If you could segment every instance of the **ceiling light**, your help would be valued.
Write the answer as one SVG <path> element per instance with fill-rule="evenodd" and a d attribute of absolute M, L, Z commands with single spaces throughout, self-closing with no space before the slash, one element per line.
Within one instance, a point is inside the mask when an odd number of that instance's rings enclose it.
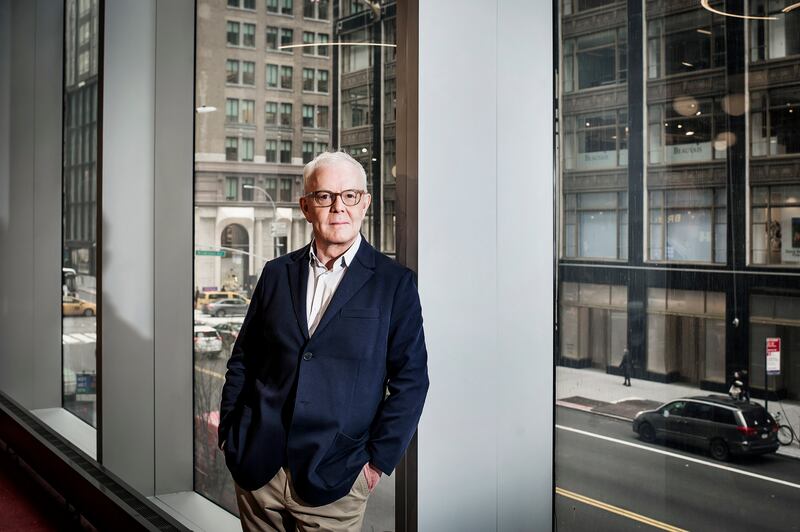
<path fill-rule="evenodd" d="M 782 9 L 783 14 L 784 13 L 787 13 L 795 9 L 800 8 L 800 2 L 797 2 L 797 3 L 790 5 Z"/>
<path fill-rule="evenodd" d="M 712 35 L 712 32 L 708 30 L 698 28 L 696 31 L 699 33 L 707 35 Z"/>
<path fill-rule="evenodd" d="M 677 128 L 681 129 L 682 128 L 682 124 L 678 124 L 677 127 Z"/>
<path fill-rule="evenodd" d="M 687 67 L 693 68 L 693 64 L 689 63 L 685 61 L 682 61 L 681 64 Z"/>
<path fill-rule="evenodd" d="M 777 20 L 777 17 L 763 16 L 740 15 L 738 14 L 729 13 L 715 9 L 709 5 L 709 0 L 700 0 L 700 3 L 703 8 L 711 12 L 719 15 L 731 17 L 735 18 L 755 20 Z M 788 7 L 793 8 L 792 5 Z"/>
<path fill-rule="evenodd" d="M 701 111 L 698 110 L 695 115 L 698 116 L 702 115 L 701 114 Z"/>
<path fill-rule="evenodd" d="M 590 122 L 586 122 L 585 125 L 586 127 L 590 127 Z"/>
<path fill-rule="evenodd" d="M 692 136 L 694 135 L 694 131 L 686 131 L 686 136 Z"/>

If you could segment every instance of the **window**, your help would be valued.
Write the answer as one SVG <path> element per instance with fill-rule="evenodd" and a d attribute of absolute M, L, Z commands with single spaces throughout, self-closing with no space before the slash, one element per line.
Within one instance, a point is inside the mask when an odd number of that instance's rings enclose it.
<path fill-rule="evenodd" d="M 725 17 L 716 16 L 704 9 L 698 8 L 687 12 L 650 20 L 647 25 L 647 54 L 648 78 L 653 79 L 676 74 L 687 73 L 724 66 L 725 54 Z"/>
<path fill-rule="evenodd" d="M 269 126 L 270 125 L 277 125 L 278 106 L 277 102 L 265 102 L 265 124 Z"/>
<path fill-rule="evenodd" d="M 292 127 L 292 103 L 280 103 L 280 125 L 286 127 Z"/>
<path fill-rule="evenodd" d="M 254 197 L 254 192 L 253 188 L 248 188 L 254 186 L 254 178 L 246 177 L 242 178 L 242 182 L 241 197 L 242 201 L 253 201 Z"/>
<path fill-rule="evenodd" d="M 316 146 L 316 155 L 328 151 L 328 143 L 317 143 Z"/>
<path fill-rule="evenodd" d="M 751 156 L 756 157 L 796 154 L 800 154 L 800 88 L 794 86 L 785 88 L 778 88 L 767 91 L 760 91 L 752 93 L 750 110 Z"/>
<path fill-rule="evenodd" d="M 611 168 L 624 167 L 628 165 L 628 136 L 629 130 L 626 110 L 607 110 L 565 118 L 564 165 L 565 170 L 595 170 Z"/>
<path fill-rule="evenodd" d="M 282 0 L 281 7 L 281 14 L 291 16 L 293 13 L 293 0 Z"/>
<path fill-rule="evenodd" d="M 303 44 L 306 45 L 303 49 L 303 53 L 307 55 L 314 55 L 314 47 L 312 46 L 315 41 L 315 34 L 312 32 L 303 32 Z"/>
<path fill-rule="evenodd" d="M 238 198 L 237 194 L 238 190 L 238 177 L 225 177 L 225 199 L 228 201 L 236 201 Z"/>
<path fill-rule="evenodd" d="M 626 27 L 615 30 L 609 30 L 564 41 L 564 91 L 569 92 L 627 81 L 627 36 Z"/>
<path fill-rule="evenodd" d="M 235 137 L 226 137 L 225 143 L 226 157 L 226 161 L 238 161 L 238 139 Z"/>
<path fill-rule="evenodd" d="M 395 79 L 385 80 L 384 85 L 385 90 L 384 101 L 385 121 L 390 122 L 396 121 L 396 88 Z"/>
<path fill-rule="evenodd" d="M 317 81 L 317 91 L 323 93 L 328 93 L 328 70 L 318 70 L 317 73 L 318 78 Z"/>
<path fill-rule="evenodd" d="M 328 20 L 328 12 L 329 4 L 328 0 L 303 0 L 303 16 L 306 18 L 318 19 L 323 20 Z"/>
<path fill-rule="evenodd" d="M 308 68 L 303 68 L 303 91 L 314 91 L 314 83 L 315 73 L 314 69 Z"/>
<path fill-rule="evenodd" d="M 226 99 L 226 110 L 225 117 L 226 123 L 237 123 L 239 120 L 239 103 L 238 99 L 232 99 L 228 98 L 230 99 Z"/>
<path fill-rule="evenodd" d="M 254 147 L 254 138 L 242 138 L 241 161 L 253 161 Z"/>
<path fill-rule="evenodd" d="M 702 420 L 711 421 L 712 417 L 712 406 L 707 404 L 691 402 L 688 402 L 684 411 L 684 417 L 692 418 Z"/>
<path fill-rule="evenodd" d="M 292 201 L 291 190 L 292 186 L 292 182 L 291 178 L 281 178 L 280 183 L 280 202 L 288 202 Z"/>
<path fill-rule="evenodd" d="M 243 46 L 254 48 L 255 46 L 255 42 L 256 24 L 251 24 L 245 23 L 243 26 L 243 40 L 242 42 Z"/>
<path fill-rule="evenodd" d="M 255 63 L 248 61 L 242 61 L 242 84 L 249 85 L 255 85 Z"/>
<path fill-rule="evenodd" d="M 281 66 L 281 85 L 280 85 L 282 89 L 287 89 L 291 90 L 292 86 L 293 68 L 290 66 Z"/>
<path fill-rule="evenodd" d="M 266 84 L 267 88 L 278 88 L 278 65 L 268 64 L 266 67 Z"/>
<path fill-rule="evenodd" d="M 342 46 L 342 72 L 347 73 L 365 69 L 371 67 L 372 61 L 371 46 Z M 366 29 L 362 29 L 342 36 L 341 40 L 345 42 L 362 43 L 369 42 Z"/>
<path fill-rule="evenodd" d="M 314 142 L 302 142 L 302 152 L 303 164 L 310 162 L 314 157 Z"/>
<path fill-rule="evenodd" d="M 329 128 L 328 117 L 328 106 L 317 106 L 317 110 L 316 125 L 317 128 Z"/>
<path fill-rule="evenodd" d="M 800 265 L 800 184 L 760 186 L 751 188 L 751 260 L 753 264 L 761 264 L 795 266 Z"/>
<path fill-rule="evenodd" d="M 243 0 L 243 5 L 244 9 L 255 10 L 255 0 Z"/>
<path fill-rule="evenodd" d="M 270 197 L 274 199 L 277 198 L 277 179 L 269 177 L 265 179 L 264 184 L 264 189 L 266 190 Z"/>
<path fill-rule="evenodd" d="M 750 28 L 750 60 L 754 62 L 788 57 L 800 54 L 800 17 L 796 10 L 784 14 L 782 10 L 792 4 L 776 0 L 754 0 L 749 6 L 749 13 L 758 16 L 773 16 L 774 20 L 754 20 L 748 21 Z"/>
<path fill-rule="evenodd" d="M 266 9 L 268 13 L 278 13 L 278 0 L 266 0 Z"/>
<path fill-rule="evenodd" d="M 226 83 L 237 84 L 239 83 L 239 61 L 235 60 L 228 59 L 226 62 Z"/>
<path fill-rule="evenodd" d="M 270 162 L 274 163 L 277 162 L 277 140 L 266 140 L 265 154 L 265 158 L 266 162 Z"/>
<path fill-rule="evenodd" d="M 227 0 L 227 6 L 230 7 L 239 7 L 240 3 L 240 0 Z"/>
<path fill-rule="evenodd" d="M 648 115 L 649 165 L 710 161 L 727 157 L 728 138 L 727 127 L 727 114 L 721 109 L 719 101 L 709 99 L 697 100 L 691 97 L 683 98 L 679 97 L 669 103 L 648 106 Z"/>
<path fill-rule="evenodd" d="M 229 45 L 238 46 L 240 42 L 240 25 L 238 22 L 228 21 L 227 24 L 227 44 Z"/>
<path fill-rule="evenodd" d="M 280 163 L 291 163 L 292 153 L 292 142 L 287 140 L 280 140 Z"/>
<path fill-rule="evenodd" d="M 293 44 L 293 29 L 283 28 L 281 31 L 281 47 L 289 46 Z M 292 53 L 294 49 L 289 47 L 288 49 L 284 48 L 283 51 L 290 53 Z"/>
<path fill-rule="evenodd" d="M 275 27 L 268 26 L 266 29 L 266 46 L 267 50 L 278 50 L 278 36 L 279 28 Z"/>
<path fill-rule="evenodd" d="M 649 234 L 650 260 L 661 261 L 676 261 L 713 262 L 722 263 L 726 262 L 727 241 L 727 221 L 726 194 L 724 188 L 681 189 L 649 191 Z"/>
<path fill-rule="evenodd" d="M 317 46 L 317 55 L 326 57 L 329 55 L 328 50 L 329 35 L 320 33 L 321 34 L 317 34 L 317 42 L 326 44 Z"/>
<path fill-rule="evenodd" d="M 370 109 L 369 86 L 363 85 L 342 91 L 341 105 L 342 113 L 342 126 L 346 128 L 366 126 L 370 124 Z"/>
<path fill-rule="evenodd" d="M 626 260 L 628 249 L 628 227 L 627 192 L 602 192 L 588 193 L 565 194 L 564 235 L 564 257 L 596 258 L 618 260 Z"/>
<path fill-rule="evenodd" d="M 241 118 L 240 122 L 244 124 L 253 125 L 255 124 L 255 100 L 241 100 Z"/>
<path fill-rule="evenodd" d="M 302 126 L 309 128 L 314 127 L 314 105 L 305 105 L 305 103 L 302 107 Z"/>

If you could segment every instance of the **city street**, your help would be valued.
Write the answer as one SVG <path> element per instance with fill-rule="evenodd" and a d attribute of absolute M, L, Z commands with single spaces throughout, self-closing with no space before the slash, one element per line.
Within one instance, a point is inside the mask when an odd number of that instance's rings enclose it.
<path fill-rule="evenodd" d="M 630 423 L 594 414 L 556 407 L 555 453 L 556 513 L 557 530 L 627 530 L 646 529 L 654 526 L 668 530 L 800 530 L 800 509 L 796 503 L 800 498 L 800 461 L 793 458 L 771 455 L 720 463 L 699 452 L 689 452 L 659 443 L 651 445 L 639 441 Z"/>

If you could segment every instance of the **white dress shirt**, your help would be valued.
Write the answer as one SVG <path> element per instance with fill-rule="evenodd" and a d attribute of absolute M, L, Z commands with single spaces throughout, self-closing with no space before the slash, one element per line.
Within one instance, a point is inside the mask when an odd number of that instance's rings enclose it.
<path fill-rule="evenodd" d="M 339 258 L 335 261 L 331 270 L 327 269 L 326 265 L 320 262 L 315 252 L 315 244 L 313 240 L 310 247 L 309 270 L 306 305 L 307 313 L 307 320 L 309 336 L 313 335 L 348 267 L 354 258 L 360 246 L 362 239 L 360 232 L 351 247 Z"/>

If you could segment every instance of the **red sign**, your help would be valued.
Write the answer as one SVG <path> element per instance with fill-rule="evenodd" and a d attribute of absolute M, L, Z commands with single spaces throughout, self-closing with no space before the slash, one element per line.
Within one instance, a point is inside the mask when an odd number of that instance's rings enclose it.
<path fill-rule="evenodd" d="M 766 338 L 766 369 L 768 375 L 780 375 L 781 339 L 776 337 L 777 338 Z"/>

